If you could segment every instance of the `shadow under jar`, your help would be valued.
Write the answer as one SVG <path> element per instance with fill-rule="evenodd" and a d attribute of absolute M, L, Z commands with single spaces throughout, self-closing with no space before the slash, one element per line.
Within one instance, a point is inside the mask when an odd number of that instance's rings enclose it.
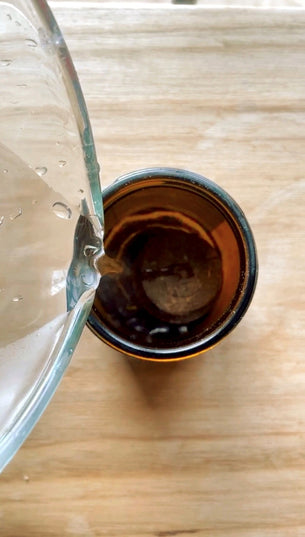
<path fill-rule="evenodd" d="M 152 168 L 131 173 L 120 178 L 103 192 L 105 219 L 104 255 L 97 261 L 101 279 L 87 324 L 96 335 L 116 349 L 136 357 L 157 360 L 172 360 L 190 357 L 212 347 L 234 328 L 245 312 L 251 300 L 255 288 L 257 273 L 257 261 L 253 235 L 242 211 L 230 196 L 215 183 L 197 174 L 187 171 L 168 168 Z"/>

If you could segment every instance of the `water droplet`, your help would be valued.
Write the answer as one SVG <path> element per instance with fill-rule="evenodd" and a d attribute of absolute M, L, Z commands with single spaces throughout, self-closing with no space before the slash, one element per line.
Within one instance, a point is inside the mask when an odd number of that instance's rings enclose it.
<path fill-rule="evenodd" d="M 3 173 L 6 174 L 8 173 L 8 169 L 3 169 Z"/>
<path fill-rule="evenodd" d="M 92 245 L 86 245 L 84 248 L 83 252 L 86 257 L 92 257 L 96 252 L 97 254 L 98 248 Z"/>
<path fill-rule="evenodd" d="M 60 218 L 65 219 L 70 219 L 72 215 L 72 212 L 70 208 L 65 204 L 61 202 L 55 202 L 52 207 L 53 209 L 54 214 Z"/>
<path fill-rule="evenodd" d="M 84 190 L 83 189 L 79 189 L 78 192 L 82 194 L 84 193 Z"/>
<path fill-rule="evenodd" d="M 38 200 L 37 199 L 33 199 L 32 201 L 32 205 L 36 205 L 38 202 Z"/>
<path fill-rule="evenodd" d="M 17 19 L 15 22 L 16 26 L 21 26 L 21 24 Z"/>
<path fill-rule="evenodd" d="M 24 474 L 23 477 L 24 480 L 27 484 L 29 481 L 29 476 L 26 474 Z"/>
<path fill-rule="evenodd" d="M 9 217 L 12 221 L 21 216 L 22 214 L 22 208 L 18 208 L 16 213 L 12 213 Z"/>
<path fill-rule="evenodd" d="M 25 42 L 27 46 L 32 48 L 36 48 L 38 44 L 36 40 L 28 38 L 29 39 L 25 39 Z"/>
<path fill-rule="evenodd" d="M 3 224 L 4 220 L 4 218 L 6 217 L 2 216 L 0 218 L 0 226 Z"/>
<path fill-rule="evenodd" d="M 12 20 L 12 16 L 8 13 L 6 15 L 7 20 Z"/>
<path fill-rule="evenodd" d="M 41 176 L 45 175 L 47 172 L 47 168 L 45 167 L 36 167 L 35 170 L 38 175 Z"/>
<path fill-rule="evenodd" d="M 56 141 L 56 146 L 60 146 L 61 144 L 61 142 L 60 141 Z"/>
<path fill-rule="evenodd" d="M 14 302 L 19 302 L 23 300 L 23 296 L 22 295 L 18 295 L 12 298 L 13 303 Z"/>
<path fill-rule="evenodd" d="M 4 59 L 0 61 L 0 64 L 3 66 L 9 66 L 12 62 L 12 60 L 10 59 Z"/>
<path fill-rule="evenodd" d="M 59 167 L 64 167 L 67 163 L 68 162 L 64 160 L 60 160 L 59 163 Z"/>
<path fill-rule="evenodd" d="M 178 328 L 178 329 L 181 334 L 186 334 L 188 331 L 188 327 L 184 325 L 183 325 Z"/>

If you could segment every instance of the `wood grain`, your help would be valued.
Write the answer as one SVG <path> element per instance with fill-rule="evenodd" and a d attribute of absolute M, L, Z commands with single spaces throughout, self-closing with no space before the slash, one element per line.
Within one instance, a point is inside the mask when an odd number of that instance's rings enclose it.
<path fill-rule="evenodd" d="M 224 342 L 203 356 L 176 364 L 151 364 L 129 359 L 107 348 L 86 329 L 67 374 L 39 424 L 0 478 L 0 537 L 100 537 L 168 537 L 172 536 L 221 537 L 296 537 L 305 536 L 305 469 L 304 260 L 305 222 L 304 218 L 305 46 L 305 12 L 278 11 L 175 8 L 69 8 L 67 4 L 55 10 L 75 62 L 89 108 L 105 185 L 122 173 L 145 166 L 166 165 L 188 168 L 206 175 L 228 190 L 244 209 L 255 233 L 260 263 L 259 283 L 253 303 L 243 322 Z"/>

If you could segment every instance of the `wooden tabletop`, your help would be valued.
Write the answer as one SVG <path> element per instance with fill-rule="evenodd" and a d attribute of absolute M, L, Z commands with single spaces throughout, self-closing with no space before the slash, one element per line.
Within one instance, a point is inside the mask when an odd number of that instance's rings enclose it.
<path fill-rule="evenodd" d="M 158 4 L 143 7 L 85 2 L 52 2 L 53 7 L 77 67 L 91 118 L 105 186 L 121 174 L 138 168 L 162 165 L 186 168 L 204 174 L 228 190 L 245 211 L 255 234 L 261 268 L 255 297 L 246 317 L 230 336 L 210 352 L 184 362 L 169 364 L 148 363 L 122 356 L 104 345 L 86 329 L 70 366 L 56 394 L 37 426 L 0 478 L 0 537 L 192 537 L 305 537 L 305 293 L 304 289 L 305 191 L 305 11 L 187 7 Z"/>

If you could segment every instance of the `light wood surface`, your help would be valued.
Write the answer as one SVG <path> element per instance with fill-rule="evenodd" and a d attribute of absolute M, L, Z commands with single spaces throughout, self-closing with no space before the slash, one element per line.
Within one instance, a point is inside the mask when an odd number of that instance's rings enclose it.
<path fill-rule="evenodd" d="M 188 168 L 210 177 L 230 192 L 246 212 L 256 238 L 260 263 L 260 276 L 254 301 L 243 322 L 227 339 L 209 353 L 178 364 L 152 364 L 125 358 L 99 342 L 86 328 L 66 376 L 49 407 L 21 450 L 0 477 L 0 537 L 174 537 L 296 537 L 305 536 L 305 435 L 304 294 L 305 229 L 304 210 L 305 185 L 304 164 L 305 102 L 305 12 L 152 7 L 140 9 L 72 6 L 52 3 L 76 64 L 90 113 L 105 186 L 121 173 L 146 166 L 167 165 Z"/>
<path fill-rule="evenodd" d="M 193 5 L 215 7 L 239 7 L 280 8 L 301 8 L 305 7 L 305 0 L 120 0 L 50 0 L 49 4 L 56 9 L 57 6 L 69 3 L 73 7 L 78 4 L 82 4 L 83 6 L 94 5 L 105 6 L 110 7 L 110 5 L 116 7 L 119 5 L 127 7 L 127 6 L 140 7 L 149 5 L 152 7 L 159 4 Z"/>

